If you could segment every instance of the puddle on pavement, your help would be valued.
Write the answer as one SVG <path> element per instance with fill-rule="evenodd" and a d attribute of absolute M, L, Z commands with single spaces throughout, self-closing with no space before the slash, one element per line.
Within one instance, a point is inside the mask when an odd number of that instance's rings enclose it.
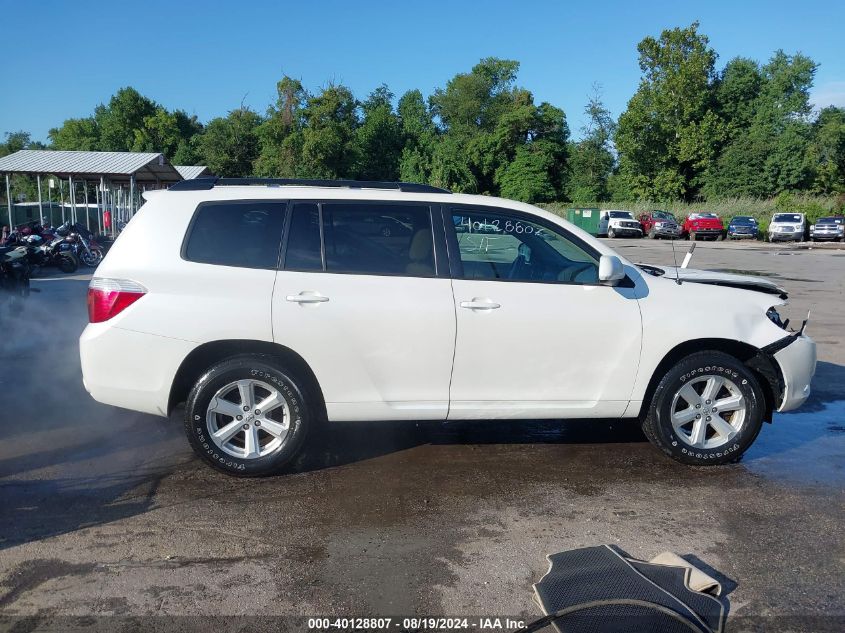
<path fill-rule="evenodd" d="M 818 403 L 816 410 L 781 414 L 776 414 L 772 425 L 766 424 L 757 439 L 747 452 L 740 463 L 750 471 L 778 480 L 785 479 L 799 483 L 828 485 L 845 483 L 845 464 L 842 457 L 845 452 L 845 399 Z"/>

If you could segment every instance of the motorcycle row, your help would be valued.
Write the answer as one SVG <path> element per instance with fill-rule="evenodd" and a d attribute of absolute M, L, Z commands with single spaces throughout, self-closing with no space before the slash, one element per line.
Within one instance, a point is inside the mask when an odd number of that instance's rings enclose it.
<path fill-rule="evenodd" d="M 36 224 L 19 227 L 11 232 L 0 247 L 0 291 L 5 291 L 11 296 L 25 296 L 29 294 L 29 279 L 43 267 L 58 267 L 62 272 L 69 273 L 75 272 L 81 264 L 91 267 L 97 266 L 104 256 L 104 250 L 87 228 L 79 223 L 66 222 L 56 229 Z"/>

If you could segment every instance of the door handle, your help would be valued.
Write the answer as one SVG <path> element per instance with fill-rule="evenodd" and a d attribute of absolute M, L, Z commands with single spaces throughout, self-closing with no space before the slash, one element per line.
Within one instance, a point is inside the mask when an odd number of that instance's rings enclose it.
<path fill-rule="evenodd" d="M 491 310 L 501 308 L 500 304 L 487 300 L 474 299 L 471 301 L 464 301 L 460 303 L 460 307 L 473 310 Z"/>
<path fill-rule="evenodd" d="M 310 304 L 328 302 L 329 298 L 318 294 L 301 292 L 299 295 L 290 295 L 286 296 L 286 301 L 304 304 Z"/>

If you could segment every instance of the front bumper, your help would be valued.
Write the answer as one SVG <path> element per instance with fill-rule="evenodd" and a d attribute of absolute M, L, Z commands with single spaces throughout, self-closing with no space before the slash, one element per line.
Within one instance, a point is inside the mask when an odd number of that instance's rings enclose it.
<path fill-rule="evenodd" d="M 655 235 L 663 237 L 665 236 L 674 237 L 678 237 L 681 235 L 681 231 L 679 227 L 655 227 L 653 230 Z"/>
<path fill-rule="evenodd" d="M 623 236 L 642 236 L 643 234 L 642 229 L 640 228 L 629 227 L 611 226 L 608 231 L 612 230 L 616 235 Z"/>
<path fill-rule="evenodd" d="M 782 385 L 777 411 L 782 412 L 793 410 L 801 406 L 809 397 L 811 390 L 811 381 L 814 375 L 816 366 L 816 344 L 810 337 L 802 334 L 794 337 L 795 339 L 786 346 L 773 354 L 771 358 L 778 366 Z"/>
<path fill-rule="evenodd" d="M 723 234 L 723 230 L 721 229 L 705 228 L 701 229 L 691 228 L 689 232 L 692 234 L 694 233 L 696 236 L 709 237 L 714 236 L 718 236 Z"/>
<path fill-rule="evenodd" d="M 811 239 L 815 240 L 824 241 L 826 240 L 833 241 L 844 236 L 837 232 L 824 232 L 822 233 L 818 232 L 814 232 L 810 234 Z"/>
<path fill-rule="evenodd" d="M 753 239 L 757 236 L 756 232 L 742 232 L 728 231 L 728 237 L 735 239 L 742 239 L 746 238 Z"/>
<path fill-rule="evenodd" d="M 802 240 L 804 234 L 802 230 L 798 232 L 769 232 L 769 237 L 770 241 L 787 240 L 793 241 L 796 240 Z"/>

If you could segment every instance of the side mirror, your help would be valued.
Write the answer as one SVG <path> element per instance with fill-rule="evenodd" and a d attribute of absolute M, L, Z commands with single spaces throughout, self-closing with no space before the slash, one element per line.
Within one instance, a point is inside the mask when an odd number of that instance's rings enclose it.
<path fill-rule="evenodd" d="M 611 255 L 602 255 L 599 263 L 598 280 L 603 285 L 616 286 L 625 276 L 621 260 L 617 256 Z"/>

